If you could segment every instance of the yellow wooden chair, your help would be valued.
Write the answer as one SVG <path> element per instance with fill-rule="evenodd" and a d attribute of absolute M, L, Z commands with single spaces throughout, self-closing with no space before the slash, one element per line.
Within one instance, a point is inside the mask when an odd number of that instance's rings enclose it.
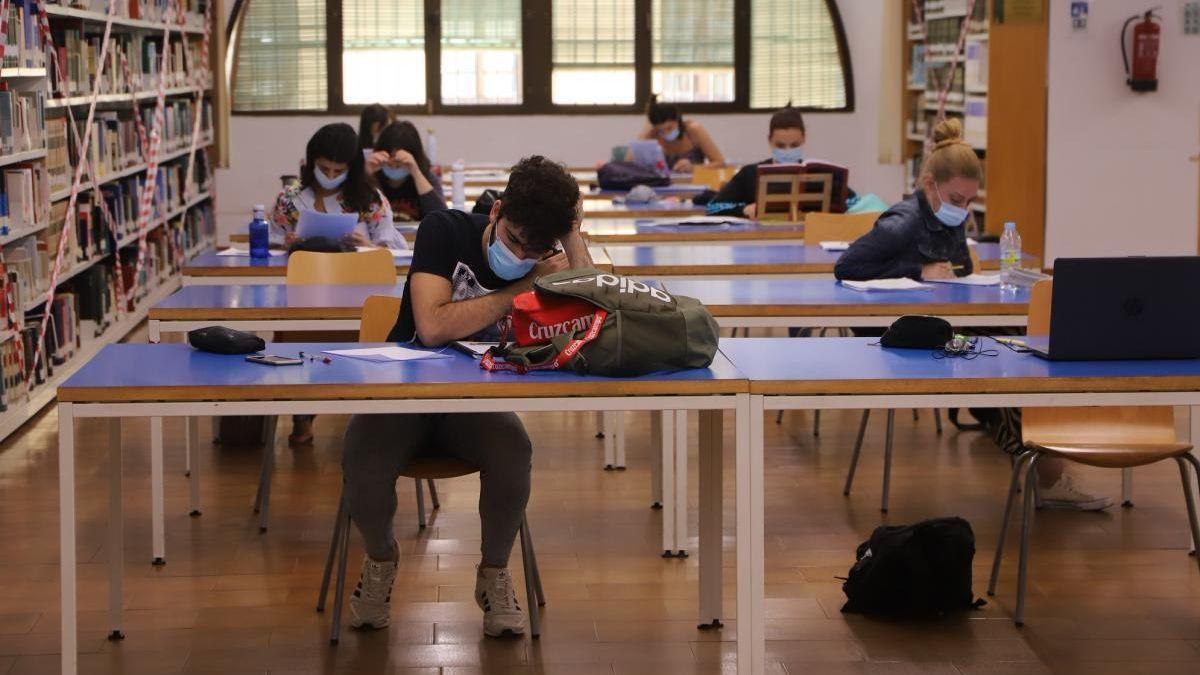
<path fill-rule="evenodd" d="M 336 645 L 340 634 L 340 618 L 344 595 L 350 527 L 350 519 L 343 488 L 319 594 L 317 612 L 324 610 L 335 557 L 338 561 L 338 566 L 330 640 Z M 401 476 L 414 478 L 416 485 L 420 528 L 425 528 L 424 506 L 421 488 L 423 479 L 429 483 L 434 509 L 439 508 L 433 481 L 470 475 L 478 472 L 478 468 L 455 458 L 438 455 L 417 457 L 401 472 Z M 393 296 L 369 296 L 362 307 L 359 338 L 361 342 L 384 342 L 396 322 L 401 306 L 401 299 Z M 531 637 L 537 638 L 540 634 L 540 607 L 545 605 L 545 599 L 527 520 L 523 515 L 519 535 L 526 586 Z"/>
<path fill-rule="evenodd" d="M 1173 409 L 1167 406 L 1121 407 L 1052 407 L 1026 408 L 1022 410 L 1022 435 L 1025 451 L 1015 459 L 1002 523 L 988 587 L 988 596 L 994 595 L 998 577 L 1005 538 L 1022 470 L 1025 469 L 1018 576 L 1017 600 L 1013 618 L 1017 626 L 1023 625 L 1028 563 L 1029 538 L 1036 490 L 1036 467 L 1040 457 L 1049 456 L 1098 467 L 1122 469 L 1145 465 L 1174 458 L 1180 471 L 1193 543 L 1200 543 L 1200 532 L 1188 465 L 1200 480 L 1200 462 L 1190 454 L 1193 445 L 1176 440 Z M 1032 289 L 1029 310 L 1027 334 L 1033 336 L 1049 335 L 1052 280 L 1038 282 Z"/>
<path fill-rule="evenodd" d="M 395 259 L 388 249 L 377 249 L 365 252 L 333 253 L 298 251 L 289 255 L 286 280 L 288 285 L 316 285 L 325 284 L 348 285 L 380 285 L 395 284 L 397 280 Z"/>
<path fill-rule="evenodd" d="M 719 166 L 718 165 L 699 165 L 694 167 L 691 182 L 695 184 L 702 185 L 715 191 L 719 190 L 736 174 L 738 167 L 729 166 L 723 165 Z"/>
<path fill-rule="evenodd" d="M 881 213 L 875 212 L 852 214 L 838 214 L 819 212 L 805 213 L 804 222 L 804 235 L 805 243 L 809 245 L 818 245 L 822 242 L 831 241 L 840 241 L 853 242 L 871 230 Z"/>

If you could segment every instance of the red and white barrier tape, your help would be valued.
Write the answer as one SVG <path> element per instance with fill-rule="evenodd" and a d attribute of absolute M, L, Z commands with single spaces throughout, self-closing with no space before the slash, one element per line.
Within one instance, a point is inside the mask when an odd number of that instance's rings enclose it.
<path fill-rule="evenodd" d="M 937 112 L 935 119 L 935 124 L 927 125 L 925 144 L 925 153 L 928 154 L 932 149 L 932 134 L 937 122 L 944 120 L 949 92 L 953 85 L 956 70 L 960 59 L 965 47 L 965 43 L 974 11 L 976 0 L 967 0 L 966 14 L 963 18 L 958 39 L 947 70 L 947 75 L 944 83 L 938 82 Z M 931 56 L 929 49 L 929 31 L 926 25 L 924 42 L 924 56 L 927 66 L 930 62 Z M 923 21 L 922 0 L 913 0 L 915 18 L 919 23 Z M 926 78 L 932 76 L 932 71 L 927 71 Z"/>

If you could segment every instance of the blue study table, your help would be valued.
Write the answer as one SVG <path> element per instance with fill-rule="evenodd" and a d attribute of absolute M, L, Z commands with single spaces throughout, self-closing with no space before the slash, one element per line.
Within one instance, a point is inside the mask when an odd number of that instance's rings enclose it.
<path fill-rule="evenodd" d="M 742 277 L 756 276 L 777 278 L 810 276 L 829 277 L 842 253 L 825 251 L 819 245 L 781 244 L 731 244 L 727 245 L 671 244 L 605 247 L 617 274 L 655 278 L 711 278 L 736 275 Z M 983 271 L 999 270 L 999 245 L 993 243 L 980 243 L 976 248 Z M 1026 254 L 1023 264 L 1027 266 L 1038 266 L 1037 260 Z"/>
<path fill-rule="evenodd" d="M 872 338 L 839 338 L 804 340 L 769 338 L 721 339 L 721 350 L 750 381 L 749 410 L 739 410 L 737 434 L 750 440 L 736 447 L 748 453 L 736 456 L 738 665 L 753 664 L 749 672 L 761 672 L 764 661 L 764 501 L 763 438 L 764 410 L 870 409 L 983 407 L 1200 405 L 1200 360 L 1079 362 L 1050 362 L 1028 354 L 1020 354 L 984 339 L 998 350 L 998 356 L 971 359 L 933 359 L 929 350 L 886 350 L 874 345 Z M 1192 411 L 1192 439 L 1200 438 L 1200 416 Z"/>
<path fill-rule="evenodd" d="M 584 207 L 585 218 L 603 217 L 612 218 L 653 218 L 704 215 L 706 211 L 705 207 L 696 205 L 687 200 L 667 199 L 662 199 L 644 203 L 620 203 L 610 200 L 585 200 Z"/>
<path fill-rule="evenodd" d="M 446 349 L 444 358 L 381 364 L 336 356 L 329 365 L 318 361 L 297 366 L 271 367 L 245 362 L 244 357 L 201 353 L 181 344 L 113 344 L 107 346 L 58 388 L 62 673 L 77 673 L 76 429 L 77 418 L 109 418 L 109 509 L 108 550 L 111 631 L 121 632 L 123 550 L 121 456 L 121 417 L 150 417 L 152 504 L 163 504 L 163 417 L 226 415 L 337 414 L 515 411 L 524 412 L 643 410 L 700 411 L 700 621 L 705 624 L 722 619 L 722 411 L 749 410 L 746 378 L 720 353 L 710 368 L 621 379 L 548 372 L 525 375 L 485 372 L 474 358 Z M 266 352 L 284 355 L 368 346 L 357 343 L 270 344 Z M 162 507 L 152 510 L 155 558 L 165 555 Z M 749 437 L 738 436 L 738 456 L 749 455 Z M 737 418 L 738 429 L 749 426 L 749 421 Z"/>
<path fill-rule="evenodd" d="M 310 331 L 355 330 L 359 328 L 362 304 L 372 295 L 403 296 L 404 281 L 389 286 L 369 285 L 209 285 L 185 286 L 150 309 L 148 316 L 150 342 L 159 342 L 163 333 L 182 332 L 216 324 L 245 331 Z"/>
<path fill-rule="evenodd" d="M 997 286 L 974 286 L 932 283 L 929 290 L 861 292 L 849 289 L 830 279 L 805 278 L 795 279 L 748 279 L 734 278 L 692 280 L 672 279 L 661 282 L 669 293 L 699 298 L 723 327 L 884 327 L 905 314 L 928 314 L 945 318 L 957 327 L 1026 326 L 1029 298 L 1028 288 L 1006 293 Z"/>
<path fill-rule="evenodd" d="M 672 243 L 676 244 L 767 243 L 802 243 L 804 228 L 802 224 L 761 222 L 708 224 L 702 225 L 680 225 L 662 221 L 680 221 L 687 217 L 675 217 L 667 219 L 595 217 L 584 219 L 583 231 L 590 242 L 607 246 Z"/>

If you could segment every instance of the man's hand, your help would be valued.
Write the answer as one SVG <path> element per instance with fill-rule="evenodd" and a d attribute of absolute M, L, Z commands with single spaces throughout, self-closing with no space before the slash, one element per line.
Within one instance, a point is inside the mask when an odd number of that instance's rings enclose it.
<path fill-rule="evenodd" d="M 743 213 L 746 218 L 752 219 L 756 218 L 757 211 L 757 207 L 756 203 L 752 203 L 746 205 L 743 209 Z"/>
<path fill-rule="evenodd" d="M 928 263 L 922 266 L 921 274 L 921 278 L 926 280 L 933 279 L 948 279 L 956 277 L 950 262 L 940 262 Z"/>
<path fill-rule="evenodd" d="M 576 204 L 574 219 L 572 223 L 572 233 L 578 233 L 581 229 L 582 223 L 584 216 L 584 200 L 585 198 L 582 193 Z"/>

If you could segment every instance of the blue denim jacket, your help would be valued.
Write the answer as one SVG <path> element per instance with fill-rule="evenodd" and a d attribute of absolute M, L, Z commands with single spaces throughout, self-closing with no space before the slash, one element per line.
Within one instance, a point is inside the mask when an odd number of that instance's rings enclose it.
<path fill-rule="evenodd" d="M 935 217 L 922 191 L 918 190 L 914 194 L 895 205 L 881 215 L 872 230 L 854 242 L 836 263 L 834 273 L 838 280 L 864 280 L 906 277 L 919 280 L 922 266 L 929 263 L 949 261 L 953 266 L 962 266 L 955 272 L 962 277 L 973 271 L 963 226 L 947 227 Z"/>

